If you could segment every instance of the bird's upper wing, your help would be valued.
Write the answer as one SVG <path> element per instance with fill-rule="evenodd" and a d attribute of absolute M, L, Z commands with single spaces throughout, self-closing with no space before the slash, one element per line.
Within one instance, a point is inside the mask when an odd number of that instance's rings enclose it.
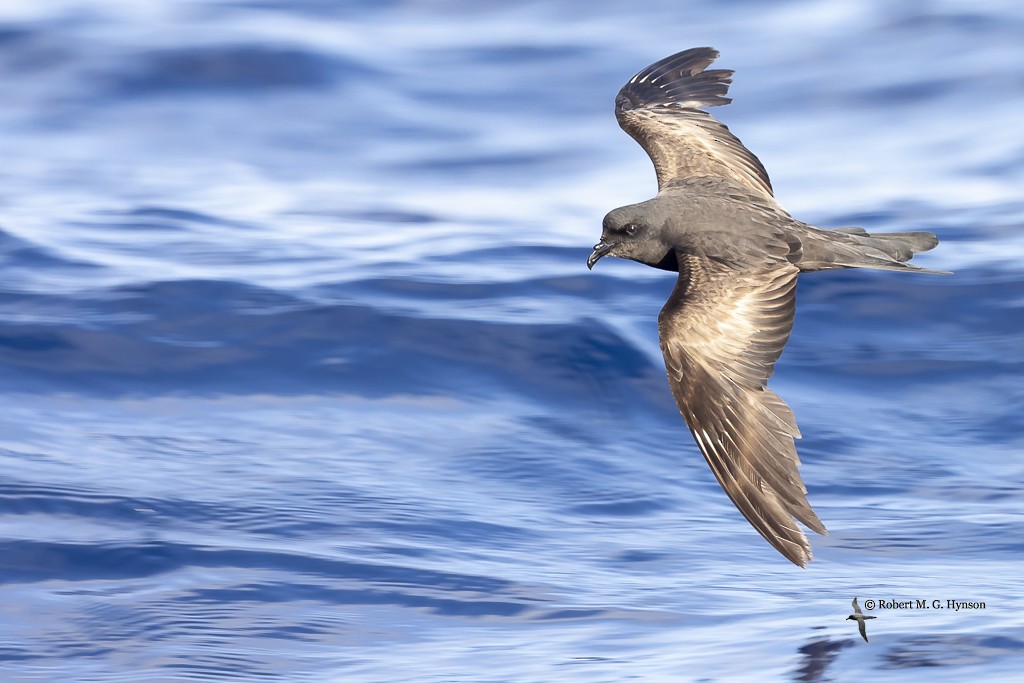
<path fill-rule="evenodd" d="M 791 409 L 765 385 L 790 334 L 794 317 L 797 267 L 785 262 L 767 269 L 741 269 L 699 256 L 680 255 L 678 284 L 659 315 L 659 333 L 670 385 L 679 409 L 712 471 L 737 508 L 767 541 L 792 562 L 804 567 L 811 558 L 810 545 L 794 518 L 821 534 L 828 533 L 806 500 L 806 491 L 798 472 L 799 461 L 793 440 L 800 437 Z"/>
<path fill-rule="evenodd" d="M 758 159 L 722 124 L 700 108 L 728 104 L 732 99 L 725 97 L 733 72 L 729 70 L 704 70 L 720 55 L 715 49 L 705 47 L 690 49 L 660 60 L 635 75 L 619 92 L 616 98 L 616 116 L 620 126 L 644 148 L 654 163 L 660 190 L 676 180 L 697 176 L 723 177 L 736 181 L 760 194 L 772 196 L 772 187 L 767 173 Z"/>
<path fill-rule="evenodd" d="M 859 607 L 857 598 L 855 597 L 852 602 L 852 606 L 854 610 L 855 614 L 862 614 L 861 608 Z"/>
<path fill-rule="evenodd" d="M 866 621 L 862 619 L 858 620 L 858 626 L 860 633 L 865 641 L 865 642 L 869 642 L 866 632 Z"/>

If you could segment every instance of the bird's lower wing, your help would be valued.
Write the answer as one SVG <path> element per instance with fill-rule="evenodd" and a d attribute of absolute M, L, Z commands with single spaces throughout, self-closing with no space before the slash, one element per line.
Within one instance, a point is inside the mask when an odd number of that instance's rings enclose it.
<path fill-rule="evenodd" d="M 865 641 L 865 642 L 869 642 L 866 632 L 866 622 L 862 618 L 858 620 L 858 626 L 860 633 Z"/>
<path fill-rule="evenodd" d="M 824 535 L 826 530 L 806 500 L 806 490 L 798 472 L 799 461 L 793 440 L 801 436 L 790 408 L 766 386 L 790 333 L 794 317 L 797 268 L 787 263 L 761 270 L 740 269 L 701 257 L 684 255 L 679 258 L 679 281 L 659 317 L 660 338 L 670 386 L 679 409 L 705 458 L 719 482 L 739 510 L 766 540 L 793 563 L 804 567 L 812 557 L 809 542 L 795 520 Z"/>

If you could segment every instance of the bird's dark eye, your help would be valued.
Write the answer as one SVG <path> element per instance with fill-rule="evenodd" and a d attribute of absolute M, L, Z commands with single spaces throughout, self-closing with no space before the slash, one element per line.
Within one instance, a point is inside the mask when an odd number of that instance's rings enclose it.
<path fill-rule="evenodd" d="M 634 224 L 627 224 L 625 227 L 626 234 L 631 236 L 636 234 L 638 227 Z"/>

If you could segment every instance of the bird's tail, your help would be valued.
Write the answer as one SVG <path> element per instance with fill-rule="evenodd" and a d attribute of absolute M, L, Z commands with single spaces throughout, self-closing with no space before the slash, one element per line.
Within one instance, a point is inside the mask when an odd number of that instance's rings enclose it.
<path fill-rule="evenodd" d="M 817 230 L 812 233 L 809 240 L 802 240 L 803 253 L 799 266 L 811 270 L 838 268 L 863 268 L 922 272 L 941 274 L 950 274 L 949 272 L 927 269 L 908 263 L 915 254 L 933 249 L 940 241 L 932 232 L 869 233 L 860 227 L 848 227 L 829 230 Z"/>

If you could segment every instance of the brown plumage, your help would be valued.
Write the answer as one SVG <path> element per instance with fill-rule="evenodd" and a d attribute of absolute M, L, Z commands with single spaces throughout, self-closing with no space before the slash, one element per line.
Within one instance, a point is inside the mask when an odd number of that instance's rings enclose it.
<path fill-rule="evenodd" d="M 700 108 L 725 104 L 732 71 L 706 69 L 719 54 L 711 48 L 694 48 L 666 58 L 637 73 L 616 97 L 616 116 L 622 128 L 646 150 L 655 167 L 660 192 L 653 199 L 613 210 L 605 217 L 602 237 L 587 261 L 590 268 L 604 255 L 617 256 L 678 273 L 677 284 L 659 317 L 659 333 L 672 395 L 698 446 L 723 489 L 754 528 L 786 558 L 803 567 L 812 559 L 810 545 L 797 520 L 822 535 L 827 531 L 807 501 L 794 440 L 801 437 L 791 410 L 767 385 L 793 325 L 797 276 L 800 272 L 854 267 L 932 272 L 906 263 L 915 253 L 933 248 L 938 240 L 928 232 L 870 234 L 860 228 L 825 230 L 794 220 L 775 200 L 768 175 L 759 161 L 726 127 Z"/>

